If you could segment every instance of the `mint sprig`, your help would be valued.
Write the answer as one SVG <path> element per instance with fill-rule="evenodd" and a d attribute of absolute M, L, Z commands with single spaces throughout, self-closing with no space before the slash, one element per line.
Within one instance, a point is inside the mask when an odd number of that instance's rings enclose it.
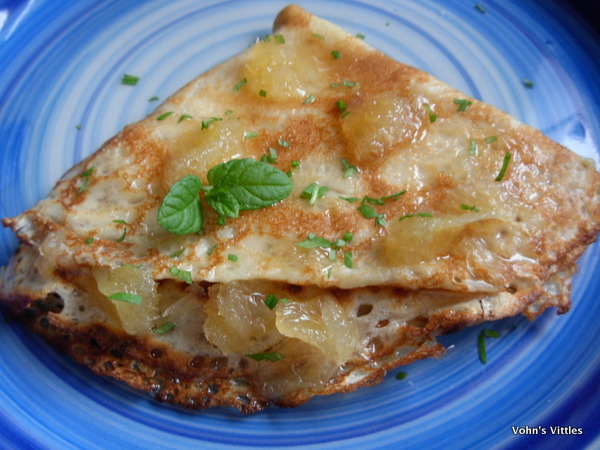
<path fill-rule="evenodd" d="M 227 218 L 237 218 L 240 211 L 264 208 L 272 205 L 288 197 L 292 190 L 294 184 L 285 173 L 270 165 L 250 158 L 244 159 L 235 159 L 218 165 L 209 170 L 207 177 L 210 185 L 203 187 L 200 179 L 194 175 L 188 175 L 173 184 L 163 200 L 158 212 L 158 223 L 165 229 L 176 234 L 189 234 L 201 231 L 204 225 L 202 208 L 199 194 L 201 190 L 206 192 L 205 197 L 206 201 L 219 215 L 218 224 L 224 224 Z"/>

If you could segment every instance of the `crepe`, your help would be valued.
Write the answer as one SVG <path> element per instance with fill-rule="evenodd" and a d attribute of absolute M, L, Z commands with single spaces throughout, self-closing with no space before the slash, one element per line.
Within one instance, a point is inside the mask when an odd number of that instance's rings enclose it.
<path fill-rule="evenodd" d="M 126 128 L 63 176 L 46 199 L 17 217 L 3 220 L 15 231 L 22 244 L 1 274 L 0 298 L 5 310 L 98 374 L 113 376 L 162 400 L 197 409 L 226 404 L 248 413 L 270 405 L 295 406 L 315 395 L 348 391 L 380 381 L 388 369 L 425 357 L 444 354 L 435 336 L 469 325 L 522 313 L 533 319 L 549 306 L 566 313 L 570 305 L 570 283 L 579 257 L 598 234 L 600 219 L 600 177 L 593 164 L 501 111 L 457 91 L 423 71 L 396 62 L 336 26 L 292 5 L 278 13 L 272 34 L 183 87 L 145 119 Z M 165 209 L 185 197 L 202 209 L 202 220 L 195 211 L 196 228 L 169 226 Z M 229 171 L 229 183 L 244 183 L 243 199 L 231 200 L 235 188 L 218 179 Z M 263 201 L 264 188 L 286 191 L 275 201 Z M 267 167 L 272 181 L 253 184 L 253 176 Z"/>

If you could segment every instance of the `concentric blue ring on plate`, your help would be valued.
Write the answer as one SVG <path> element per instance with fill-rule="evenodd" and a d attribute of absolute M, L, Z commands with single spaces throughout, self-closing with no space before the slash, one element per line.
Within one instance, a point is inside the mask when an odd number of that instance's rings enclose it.
<path fill-rule="evenodd" d="M 422 361 L 402 369 L 409 374 L 400 382 L 391 373 L 382 384 L 349 394 L 317 398 L 295 409 L 271 409 L 247 418 L 232 410 L 216 409 L 194 414 L 164 406 L 111 380 L 94 376 L 15 324 L 0 322 L 0 448 L 202 448 L 310 446 L 325 448 L 549 448 L 596 448 L 600 447 L 600 329 L 600 249 L 594 244 L 579 262 L 581 270 L 574 282 L 572 311 L 559 318 L 550 310 L 533 323 L 518 317 L 494 323 L 502 338 L 488 341 L 488 365 L 479 363 L 476 342 L 481 326 L 442 338 L 449 351 L 443 359 Z M 150 97 L 165 98 L 194 77 L 239 52 L 270 29 L 273 18 L 287 2 L 278 0 L 196 0 L 128 2 L 92 0 L 69 2 L 36 0 L 0 1 L 0 217 L 16 215 L 44 197 L 61 174 L 129 123 L 141 119 L 157 105 Z M 504 110 L 581 154 L 600 162 L 600 101 L 598 79 L 600 72 L 600 41 L 592 29 L 565 3 L 528 0 L 438 0 L 372 1 L 309 0 L 298 2 L 308 10 L 338 24 L 352 33 L 363 32 L 368 42 L 394 58 L 428 71 L 455 87 Z M 17 243 L 11 232 L 0 231 L 0 263 L 5 264 Z M 544 428 L 547 434 L 515 436 L 512 427 Z M 581 427 L 583 435 L 554 435 L 550 427 Z M 124 72 L 142 77 L 134 88 L 119 83 Z M 533 80 L 533 88 L 525 87 L 523 79 Z"/>

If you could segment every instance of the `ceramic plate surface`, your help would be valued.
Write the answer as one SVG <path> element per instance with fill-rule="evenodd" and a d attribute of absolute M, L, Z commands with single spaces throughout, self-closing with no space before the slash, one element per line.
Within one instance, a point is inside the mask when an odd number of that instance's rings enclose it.
<path fill-rule="evenodd" d="M 422 361 L 401 369 L 407 373 L 405 380 L 396 380 L 391 372 L 382 384 L 349 394 L 317 398 L 295 409 L 271 409 L 247 418 L 230 409 L 216 409 L 194 414 L 164 406 L 111 380 L 95 376 L 54 351 L 16 324 L 0 321 L 0 448 L 230 448 L 234 447 L 373 448 L 600 448 L 600 248 L 593 244 L 584 255 L 574 282 L 572 311 L 562 317 L 549 310 L 532 324 L 520 316 L 484 326 L 499 331 L 501 338 L 488 340 L 488 365 L 479 363 L 476 342 L 481 326 L 442 338 L 449 351 L 443 359 Z M 141 119 L 158 105 L 150 97 L 165 98 L 194 77 L 239 52 L 270 30 L 273 18 L 286 3 L 278 0 L 75 1 L 0 1 L 0 217 L 13 216 L 45 197 L 60 175 L 127 124 Z M 538 0 L 482 0 L 478 9 L 474 0 L 372 0 L 368 1 L 298 0 L 304 8 L 355 33 L 364 33 L 368 42 L 394 58 L 427 71 L 468 94 L 502 109 L 580 154 L 600 161 L 599 39 L 567 2 Z M 10 231 L 0 231 L 0 264 L 5 264 L 18 243 Z M 124 72 L 142 77 L 135 87 L 120 84 Z M 555 426 L 580 431 L 578 435 L 557 435 Z M 520 435 L 514 427 L 540 432 L 536 435 Z"/>

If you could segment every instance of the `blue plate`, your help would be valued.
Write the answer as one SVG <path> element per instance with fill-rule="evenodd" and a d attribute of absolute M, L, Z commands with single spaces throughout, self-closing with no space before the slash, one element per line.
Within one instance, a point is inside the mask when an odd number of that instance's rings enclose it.
<path fill-rule="evenodd" d="M 498 330 L 501 338 L 488 340 L 488 365 L 478 361 L 476 341 L 482 326 L 442 338 L 449 349 L 444 359 L 422 361 L 402 369 L 409 375 L 398 381 L 392 372 L 382 384 L 349 394 L 317 398 L 295 409 L 271 409 L 247 418 L 228 408 L 193 414 L 162 405 L 111 380 L 94 376 L 15 324 L 0 322 L 0 448 L 209 448 L 297 446 L 319 448 L 600 448 L 600 357 L 599 246 L 592 245 L 580 261 L 580 271 L 574 282 L 572 311 L 560 318 L 551 310 L 531 324 L 520 316 L 484 326 Z M 44 197 L 61 174 L 129 123 L 142 118 L 158 104 L 151 97 L 165 98 L 192 78 L 240 51 L 269 31 L 273 18 L 286 2 L 278 0 L 117 1 L 83 0 L 75 2 L 37 0 L 0 2 L 0 217 L 15 215 Z M 369 1 L 301 0 L 303 7 L 355 33 L 364 33 L 368 42 L 396 59 L 430 72 L 449 84 L 506 111 L 584 156 L 600 161 L 599 39 L 578 13 L 561 1 L 503 0 L 451 0 L 373 0 Z M 5 264 L 17 243 L 11 232 L 3 229 L 0 233 L 0 263 Z M 135 88 L 120 84 L 124 72 L 142 77 Z"/>

